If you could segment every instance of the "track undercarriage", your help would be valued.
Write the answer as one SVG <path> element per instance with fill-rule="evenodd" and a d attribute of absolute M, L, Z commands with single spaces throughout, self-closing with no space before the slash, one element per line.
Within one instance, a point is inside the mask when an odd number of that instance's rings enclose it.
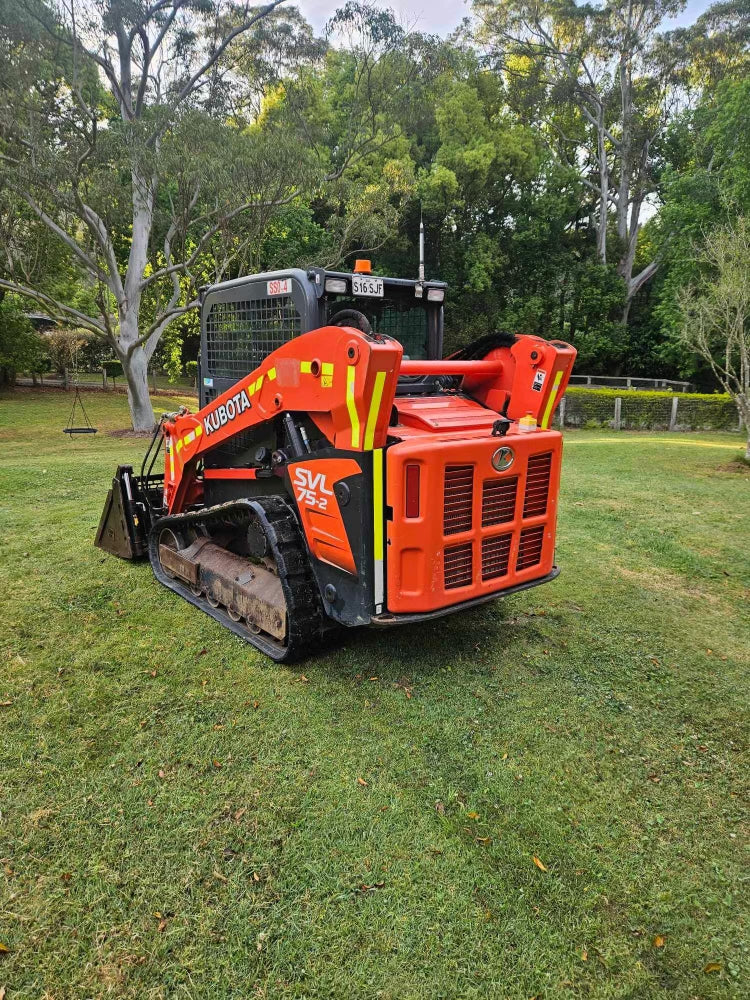
<path fill-rule="evenodd" d="M 229 502 L 198 511 L 159 517 L 149 535 L 149 556 L 155 576 L 161 583 L 207 613 L 245 641 L 277 661 L 294 660 L 312 651 L 322 639 L 324 618 L 319 593 L 311 573 L 303 539 L 292 510 L 281 497 L 263 497 Z"/>

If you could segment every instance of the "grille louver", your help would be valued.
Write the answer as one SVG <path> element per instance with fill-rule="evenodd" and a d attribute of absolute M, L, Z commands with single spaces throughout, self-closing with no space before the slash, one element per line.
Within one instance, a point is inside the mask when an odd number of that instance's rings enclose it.
<path fill-rule="evenodd" d="M 528 464 L 523 513 L 524 517 L 542 516 L 546 514 L 548 502 L 550 480 L 552 453 L 545 453 L 530 457 Z"/>
<path fill-rule="evenodd" d="M 518 481 L 518 477 L 509 477 L 501 479 L 487 480 L 483 483 L 482 504 L 482 527 L 500 524 L 513 520 L 515 513 L 516 498 Z"/>
<path fill-rule="evenodd" d="M 469 542 L 447 548 L 444 552 L 444 586 L 446 590 L 453 589 L 471 584 L 473 577 L 472 542 Z"/>
<path fill-rule="evenodd" d="M 520 570 L 536 565 L 541 562 L 545 525 L 541 525 L 534 527 L 521 530 L 518 554 L 515 569 Z"/>
<path fill-rule="evenodd" d="M 509 560 L 512 535 L 507 534 L 488 538 L 482 540 L 482 579 L 486 580 L 498 578 L 507 575 L 509 568 Z"/>
<path fill-rule="evenodd" d="M 444 495 L 444 534 L 449 535 L 471 530 L 472 524 L 473 488 L 474 469 L 472 465 L 445 466 Z"/>

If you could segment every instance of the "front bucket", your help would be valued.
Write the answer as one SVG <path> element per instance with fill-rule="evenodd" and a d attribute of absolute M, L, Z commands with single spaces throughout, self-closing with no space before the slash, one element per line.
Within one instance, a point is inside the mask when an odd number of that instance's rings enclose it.
<path fill-rule="evenodd" d="M 132 466 L 122 466 L 118 467 L 107 497 L 96 534 L 95 545 L 105 551 L 124 559 L 135 560 L 147 555 L 147 526 L 144 522 L 143 505 L 138 505 L 134 497 L 135 489 Z"/>

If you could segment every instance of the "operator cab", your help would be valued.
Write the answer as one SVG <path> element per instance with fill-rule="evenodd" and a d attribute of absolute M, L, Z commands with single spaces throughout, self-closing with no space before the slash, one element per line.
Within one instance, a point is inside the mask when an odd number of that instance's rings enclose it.
<path fill-rule="evenodd" d="M 260 365 L 267 356 L 290 339 L 326 325 L 350 326 L 397 339 L 404 347 L 404 358 L 439 360 L 442 356 L 446 284 L 438 281 L 421 281 L 372 275 L 369 261 L 358 261 L 352 273 L 312 268 L 306 271 L 298 268 L 263 273 L 217 284 L 203 289 L 201 301 L 201 346 L 199 367 L 200 407 L 206 405 Z M 410 392 L 424 391 L 433 380 L 412 378 L 405 381 Z"/>

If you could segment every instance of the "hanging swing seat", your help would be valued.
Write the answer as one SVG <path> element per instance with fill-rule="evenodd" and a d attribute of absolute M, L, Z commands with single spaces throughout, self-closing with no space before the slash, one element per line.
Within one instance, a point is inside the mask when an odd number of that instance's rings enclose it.
<path fill-rule="evenodd" d="M 89 434 L 96 434 L 99 429 L 92 426 L 85 409 L 78 386 L 76 386 L 75 395 L 73 405 L 67 426 L 63 429 L 63 433 L 70 435 Z M 76 406 L 80 407 L 82 417 L 85 421 L 85 425 L 77 425 L 74 423 L 75 417 Z"/>

